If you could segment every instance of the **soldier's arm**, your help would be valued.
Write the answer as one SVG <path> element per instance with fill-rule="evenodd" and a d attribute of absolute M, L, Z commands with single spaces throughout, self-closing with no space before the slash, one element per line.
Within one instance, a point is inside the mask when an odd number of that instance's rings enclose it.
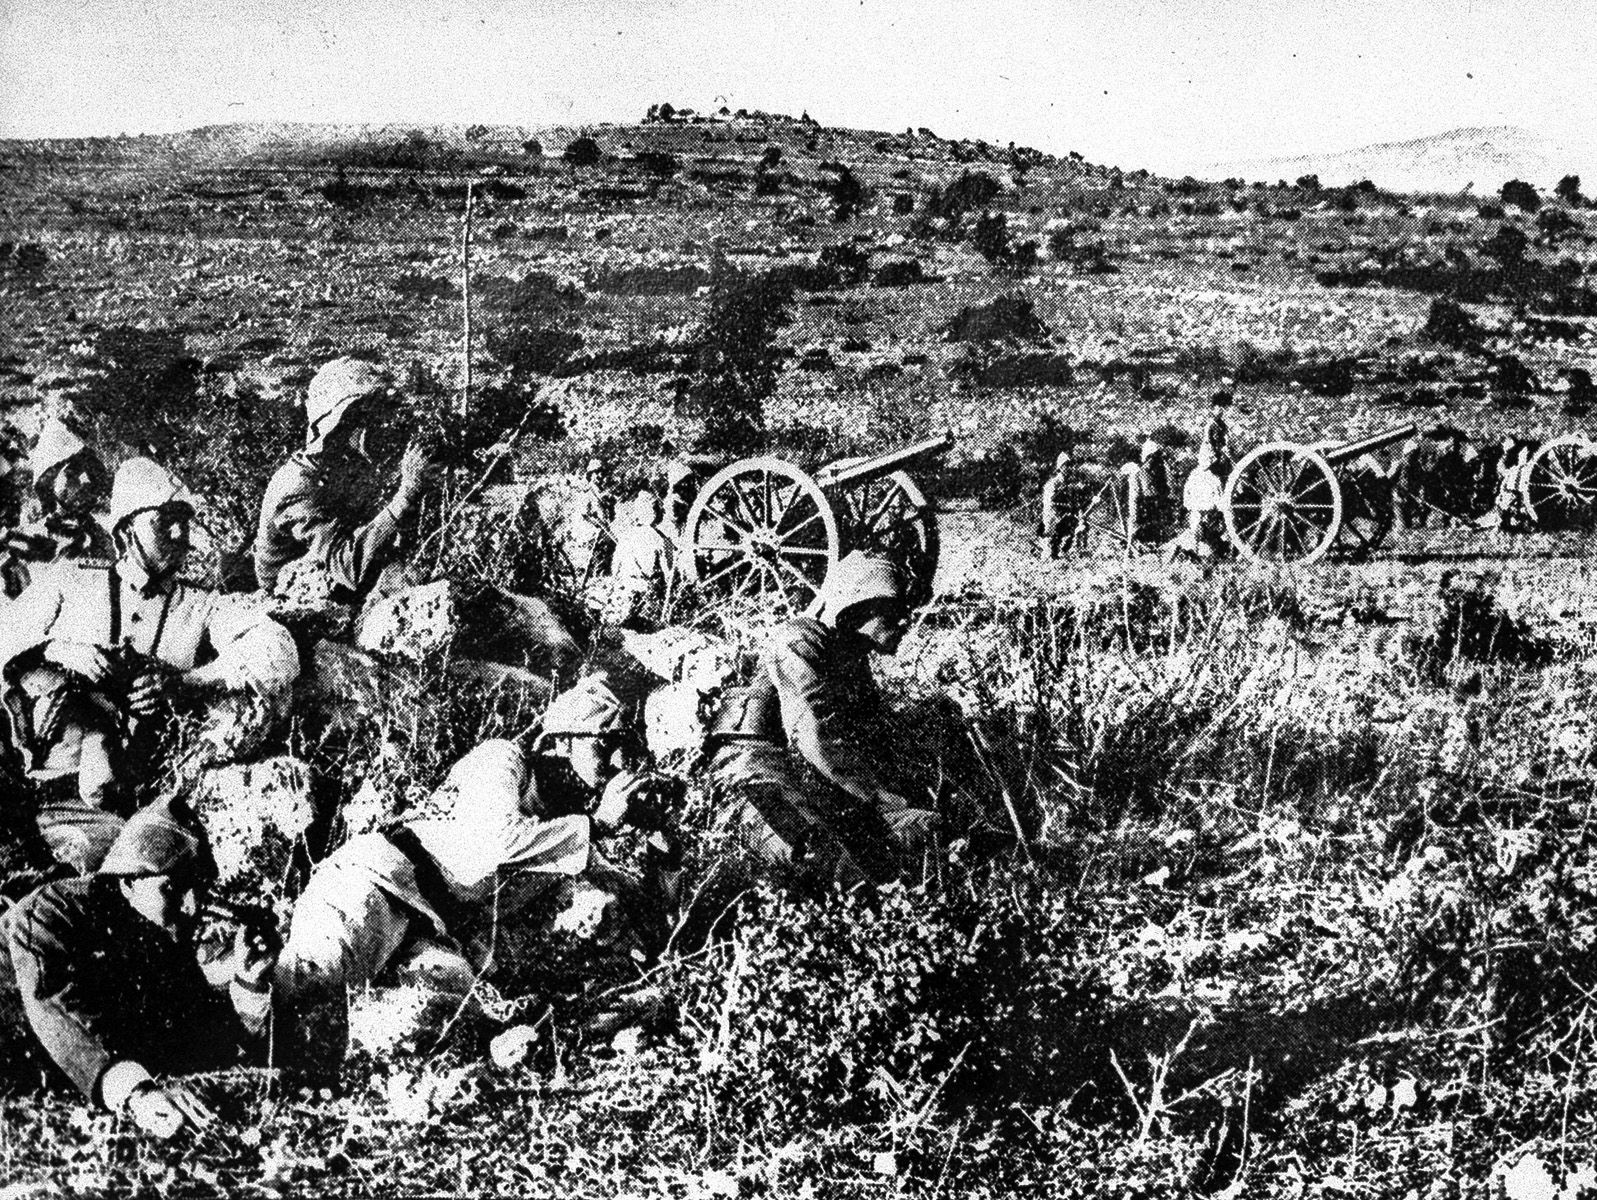
<path fill-rule="evenodd" d="M 330 511 L 324 499 L 309 488 L 299 488 L 283 497 L 277 507 L 274 522 L 297 543 L 307 546 L 306 554 L 323 566 L 338 585 L 355 592 L 365 592 L 376 579 L 413 503 L 403 490 L 364 524 L 357 525 Z"/>
<path fill-rule="evenodd" d="M 63 601 L 58 576 L 54 571 L 35 576 L 31 585 L 5 607 L 4 620 L 0 622 L 0 670 L 6 667 L 20 655 L 41 649 L 51 638 Z M 78 631 L 83 637 L 91 636 L 89 631 Z"/>
<path fill-rule="evenodd" d="M 767 649 L 766 668 L 776 686 L 784 728 L 790 744 L 822 775 L 839 788 L 865 802 L 873 802 L 883 789 L 875 772 L 854 739 L 848 736 L 849 723 L 858 717 L 848 711 L 847 700 L 825 665 L 817 644 L 802 636 L 794 638 L 779 638 Z"/>
<path fill-rule="evenodd" d="M 186 673 L 186 682 L 198 691 L 276 693 L 292 684 L 299 674 L 299 654 L 289 631 L 269 616 L 257 597 L 215 593 L 205 596 L 211 607 L 206 627 L 206 638 L 216 657 Z"/>
<path fill-rule="evenodd" d="M 90 1101 L 119 1099 L 101 1092 L 102 1078 L 115 1069 L 111 1082 L 126 1082 L 121 1098 L 149 1073 L 119 1053 L 115 1014 L 109 1002 L 113 989 L 89 977 L 88 951 L 75 924 L 75 916 L 49 889 L 37 894 L 8 920 L 10 952 L 26 1017 L 39 1043 Z"/>

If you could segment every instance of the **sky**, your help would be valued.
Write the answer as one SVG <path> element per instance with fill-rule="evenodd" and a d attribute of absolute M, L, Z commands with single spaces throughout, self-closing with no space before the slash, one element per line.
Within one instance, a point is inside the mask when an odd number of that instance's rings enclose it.
<path fill-rule="evenodd" d="M 1471 126 L 1517 125 L 1572 147 L 1597 142 L 1597 0 L 921 0 L 0 0 L 0 137 L 73 136 L 172 131 L 225 122 L 561 124 L 636 120 L 653 103 L 811 114 L 825 124 L 892 130 L 925 125 L 940 134 L 1083 153 L 1090 161 L 1170 172 L 1205 163 L 1344 149 Z"/>

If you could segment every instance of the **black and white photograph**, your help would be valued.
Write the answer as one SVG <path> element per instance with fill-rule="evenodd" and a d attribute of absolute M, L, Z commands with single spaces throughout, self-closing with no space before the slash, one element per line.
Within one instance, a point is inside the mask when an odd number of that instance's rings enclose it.
<path fill-rule="evenodd" d="M 0 1200 L 118 1197 L 556 1197 L 560 1200 L 1597 1200 L 1597 8 L 1559 0 L 0 0 Z"/>

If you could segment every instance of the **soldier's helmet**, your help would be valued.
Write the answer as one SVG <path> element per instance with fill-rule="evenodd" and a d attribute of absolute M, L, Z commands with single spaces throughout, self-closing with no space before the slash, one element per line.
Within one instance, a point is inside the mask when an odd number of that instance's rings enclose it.
<path fill-rule="evenodd" d="M 625 734 L 627 725 L 627 708 L 613 689 L 599 676 L 589 676 L 553 699 L 543 717 L 536 746 L 543 748 L 549 740 L 564 737 L 585 737 L 590 738 Z"/>
<path fill-rule="evenodd" d="M 854 550 L 844 557 L 829 574 L 822 585 L 818 615 L 821 620 L 835 623 L 850 607 L 875 600 L 890 600 L 908 604 L 907 589 L 900 569 L 885 556 Z"/>
<path fill-rule="evenodd" d="M 122 828 L 99 868 L 99 874 L 126 877 L 173 874 L 200 866 L 202 845 L 198 837 L 174 819 L 162 804 L 152 804 L 136 812 Z"/>
<path fill-rule="evenodd" d="M 118 468 L 112 487 L 108 523 L 114 531 L 131 517 L 146 510 L 163 508 L 175 504 L 187 508 L 191 516 L 196 506 L 195 498 L 169 471 L 149 458 L 136 457 L 127 460 Z"/>
<path fill-rule="evenodd" d="M 309 385 L 306 399 L 307 443 L 313 443 L 326 437 L 336 429 L 356 402 L 367 397 L 387 394 L 392 389 L 392 382 L 387 372 L 373 362 L 346 356 L 329 361 L 318 370 Z"/>
<path fill-rule="evenodd" d="M 42 479 L 53 469 L 65 463 L 88 448 L 86 444 L 74 431 L 58 418 L 52 417 L 44 420 L 29 460 L 34 479 Z"/>

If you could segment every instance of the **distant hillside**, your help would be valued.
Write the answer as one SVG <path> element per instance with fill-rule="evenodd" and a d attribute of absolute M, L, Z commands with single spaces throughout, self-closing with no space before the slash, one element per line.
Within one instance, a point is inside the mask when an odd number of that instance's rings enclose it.
<path fill-rule="evenodd" d="M 1327 186 L 1348 184 L 1367 178 L 1386 190 L 1409 192 L 1458 192 L 1470 186 L 1476 194 L 1494 193 L 1509 179 L 1523 179 L 1549 191 L 1564 174 L 1576 173 L 1589 182 L 1597 182 L 1597 153 L 1565 146 L 1523 128 L 1502 126 L 1481 128 L 1464 128 L 1414 140 L 1374 144 L 1341 152 L 1209 164 L 1196 173 L 1211 178 L 1240 177 L 1252 180 L 1291 180 L 1313 173 Z"/>

